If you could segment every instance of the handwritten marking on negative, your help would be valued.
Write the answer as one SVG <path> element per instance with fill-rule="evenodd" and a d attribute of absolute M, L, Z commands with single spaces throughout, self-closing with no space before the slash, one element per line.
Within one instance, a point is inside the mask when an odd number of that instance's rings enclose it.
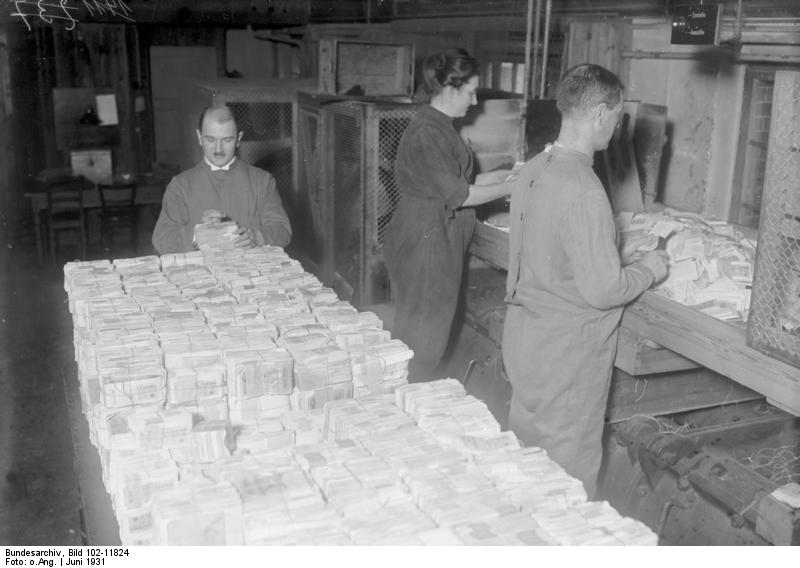
<path fill-rule="evenodd" d="M 78 21 L 76 13 L 80 7 L 70 5 L 70 0 L 13 0 L 16 11 L 11 13 L 11 17 L 19 17 L 30 32 L 31 28 L 31 21 L 37 18 L 43 22 L 51 25 L 55 22 L 63 22 L 66 30 L 74 30 Z M 132 9 L 122 0 L 80 0 L 91 17 L 107 15 L 121 18 L 130 22 L 134 22 Z"/>
<path fill-rule="evenodd" d="M 78 9 L 67 5 L 69 0 L 59 0 L 56 2 L 48 2 L 44 0 L 14 0 L 16 11 L 11 13 L 11 16 L 20 17 L 30 32 L 31 26 L 29 18 L 38 18 L 48 24 L 53 24 L 54 21 L 66 21 L 65 27 L 68 31 L 74 29 L 77 21 L 70 12 Z"/>
<path fill-rule="evenodd" d="M 111 15 L 117 16 L 129 21 L 133 22 L 133 10 L 129 8 L 123 0 L 82 0 L 84 5 L 93 17 L 96 11 L 100 15 L 107 13 Z"/>

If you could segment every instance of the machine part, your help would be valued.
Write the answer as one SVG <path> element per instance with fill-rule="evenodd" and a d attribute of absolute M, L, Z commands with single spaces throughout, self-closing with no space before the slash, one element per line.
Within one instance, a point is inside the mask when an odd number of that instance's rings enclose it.
<path fill-rule="evenodd" d="M 611 439 L 606 446 L 604 470 L 599 486 L 599 497 L 605 499 L 624 515 L 636 518 L 650 527 L 659 537 L 659 543 L 663 545 L 722 545 L 727 546 L 750 545 L 765 545 L 769 543 L 757 534 L 752 526 L 746 523 L 742 528 L 734 528 L 730 522 L 730 514 L 713 501 L 700 493 L 696 494 L 688 480 L 684 479 L 683 490 L 679 488 L 679 479 L 669 470 L 653 482 L 653 489 L 649 488 L 643 472 L 638 463 L 631 464 L 626 447 Z"/>
<path fill-rule="evenodd" d="M 470 378 L 472 373 L 475 366 L 479 366 L 482 368 L 486 368 L 491 360 L 491 356 L 487 355 L 484 359 L 473 359 L 469 361 L 467 368 L 461 382 L 465 389 L 466 389 Z"/>
<path fill-rule="evenodd" d="M 743 419 L 736 415 L 737 422 L 725 425 L 718 424 L 694 430 L 670 420 L 639 416 L 611 428 L 612 440 L 607 444 L 606 467 L 600 484 L 601 494 L 624 513 L 638 518 L 656 530 L 664 544 L 764 544 L 766 539 L 779 544 L 795 544 L 800 541 L 800 513 L 784 505 L 776 505 L 771 495 L 778 486 L 750 468 L 714 447 L 710 440 L 719 442 L 729 431 L 735 436 L 752 428 L 762 428 L 766 424 L 779 427 L 791 423 L 793 417 L 770 415 Z M 767 520 L 773 525 L 765 529 Z"/>
<path fill-rule="evenodd" d="M 676 499 L 668 499 L 663 507 L 656 532 L 656 533 L 660 540 L 670 511 L 674 506 L 682 510 L 688 510 L 691 506 L 691 504 L 685 504 Z"/>
<path fill-rule="evenodd" d="M 698 454 L 698 449 L 692 440 L 681 435 L 677 434 L 679 427 L 666 419 L 641 416 L 619 424 L 615 430 L 618 441 L 627 448 L 628 453 L 631 463 L 638 463 L 650 489 L 654 490 L 665 470 L 676 463 L 679 459 L 690 458 Z M 671 435 L 665 434 L 670 431 L 675 433 Z"/>

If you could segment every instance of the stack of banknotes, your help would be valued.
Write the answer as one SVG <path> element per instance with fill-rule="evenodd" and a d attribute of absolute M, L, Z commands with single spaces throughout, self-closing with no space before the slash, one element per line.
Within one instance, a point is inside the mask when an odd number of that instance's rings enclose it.
<path fill-rule="evenodd" d="M 646 526 L 621 516 L 607 504 L 588 503 L 582 485 L 536 448 L 523 448 L 511 432 L 503 432 L 487 407 L 453 379 L 408 385 L 408 364 L 414 353 L 391 336 L 375 313 L 357 311 L 277 247 L 238 249 L 220 245 L 201 232 L 202 250 L 190 253 L 66 264 L 64 283 L 74 324 L 74 342 L 83 411 L 103 469 L 103 478 L 119 524 L 122 543 L 131 545 L 398 544 L 655 544 L 657 538 Z"/>

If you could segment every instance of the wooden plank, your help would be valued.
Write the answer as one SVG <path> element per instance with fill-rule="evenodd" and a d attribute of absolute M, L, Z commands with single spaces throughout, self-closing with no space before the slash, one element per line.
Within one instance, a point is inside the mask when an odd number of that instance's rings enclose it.
<path fill-rule="evenodd" d="M 643 376 L 637 377 L 620 370 L 615 370 L 611 384 L 606 420 L 610 423 L 623 421 L 637 415 L 657 416 L 764 398 L 760 394 L 718 374 L 704 369 L 667 374 Z"/>
<path fill-rule="evenodd" d="M 492 226 L 479 222 L 477 224 L 469 250 L 471 254 L 500 269 L 507 270 L 508 266 L 509 246 L 509 233 Z"/>
<path fill-rule="evenodd" d="M 320 38 L 319 43 L 318 64 L 319 92 L 335 95 L 347 94 L 359 96 L 398 95 L 412 96 L 413 92 L 414 62 L 414 44 L 371 43 L 345 40 L 334 38 Z"/>
<path fill-rule="evenodd" d="M 661 346 L 654 347 L 648 340 L 639 334 L 625 327 L 620 327 L 617 351 L 614 366 L 631 375 L 647 375 L 693 369 L 700 367 L 697 363 Z"/>
<path fill-rule="evenodd" d="M 616 357 L 614 366 L 628 374 L 638 376 L 681 371 L 700 368 L 699 364 L 663 347 L 653 347 L 647 344 L 642 336 L 626 328 L 621 328 L 619 337 Z M 491 310 L 482 318 L 466 314 L 472 317 L 472 326 L 481 327 L 484 333 L 499 346 L 502 345 L 502 337 L 506 312 L 505 306 L 500 306 Z"/>
<path fill-rule="evenodd" d="M 663 346 L 766 396 L 771 401 L 776 401 L 780 407 L 796 415 L 800 415 L 800 369 L 781 362 L 746 345 L 744 329 L 709 316 L 649 291 L 626 308 L 623 314 L 622 325 Z"/>

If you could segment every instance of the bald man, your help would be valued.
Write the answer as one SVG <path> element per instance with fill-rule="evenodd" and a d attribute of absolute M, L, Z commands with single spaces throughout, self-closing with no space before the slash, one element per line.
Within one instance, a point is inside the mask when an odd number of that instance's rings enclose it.
<path fill-rule="evenodd" d="M 186 252 L 193 250 L 194 225 L 229 218 L 237 223 L 239 227 L 235 243 L 239 247 L 259 246 L 264 244 L 285 247 L 291 239 L 291 227 L 277 190 L 274 177 L 269 173 L 246 163 L 237 157 L 236 152 L 243 135 L 238 129 L 235 117 L 228 106 L 209 106 L 200 115 L 196 134 L 205 158 L 195 166 L 175 176 L 168 185 L 163 198 L 161 211 L 154 230 L 152 242 L 158 254 Z"/>

